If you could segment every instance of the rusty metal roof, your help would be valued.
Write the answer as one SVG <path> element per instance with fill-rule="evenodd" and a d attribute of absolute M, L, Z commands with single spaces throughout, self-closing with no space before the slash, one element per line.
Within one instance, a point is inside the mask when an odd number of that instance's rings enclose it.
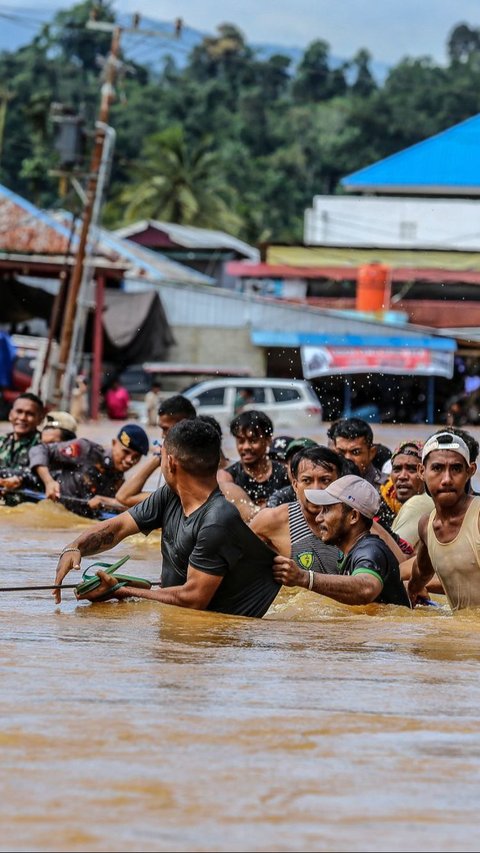
<path fill-rule="evenodd" d="M 65 254 L 68 248 L 69 238 L 69 229 L 54 220 L 55 219 L 15 193 L 0 184 L 0 252 L 7 252 L 41 254 Z"/>
<path fill-rule="evenodd" d="M 4 186 L 0 185 L 0 262 L 24 256 L 31 259 L 35 256 L 36 264 L 41 265 L 40 255 L 47 261 L 56 256 L 54 263 L 58 262 L 59 256 L 63 256 L 63 264 L 68 251 L 73 259 L 79 240 L 80 220 L 74 221 L 71 214 L 66 211 L 45 212 Z M 95 256 L 95 265 L 125 270 L 125 275 L 143 279 L 147 282 L 159 283 L 165 281 L 211 285 L 215 283 L 213 279 L 177 262 L 126 239 L 121 239 L 105 229 L 99 228 L 94 230 L 92 244 Z M 72 221 L 75 226 L 75 232 L 71 236 Z"/>

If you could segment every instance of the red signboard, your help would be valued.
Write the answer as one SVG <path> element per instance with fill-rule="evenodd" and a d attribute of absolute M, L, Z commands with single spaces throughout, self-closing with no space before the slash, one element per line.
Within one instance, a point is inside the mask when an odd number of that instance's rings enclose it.
<path fill-rule="evenodd" d="M 306 346 L 301 348 L 301 353 L 304 377 L 308 379 L 326 375 L 369 373 L 398 374 L 452 377 L 454 355 L 453 351 L 432 350 L 420 347 L 374 347 Z"/>

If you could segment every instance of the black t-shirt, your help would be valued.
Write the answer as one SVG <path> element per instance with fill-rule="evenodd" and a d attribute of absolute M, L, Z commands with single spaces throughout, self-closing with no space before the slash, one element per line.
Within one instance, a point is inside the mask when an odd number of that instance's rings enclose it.
<path fill-rule="evenodd" d="M 162 587 L 180 586 L 186 582 L 189 563 L 195 569 L 224 578 L 206 609 L 229 614 L 257 617 L 263 616 L 278 593 L 281 586 L 274 581 L 272 570 L 274 554 L 251 530 L 242 520 L 236 509 L 217 488 L 201 506 L 186 518 L 179 498 L 166 484 L 129 511 L 141 531 L 146 534 L 154 529 L 162 528 Z"/>
<path fill-rule="evenodd" d="M 381 603 L 411 606 L 408 596 L 400 576 L 400 572 L 398 562 L 386 544 L 377 536 L 369 533 L 362 537 L 346 556 L 339 562 L 338 569 L 339 574 L 351 576 L 364 573 L 370 573 L 379 579 L 384 586 L 376 601 Z"/>

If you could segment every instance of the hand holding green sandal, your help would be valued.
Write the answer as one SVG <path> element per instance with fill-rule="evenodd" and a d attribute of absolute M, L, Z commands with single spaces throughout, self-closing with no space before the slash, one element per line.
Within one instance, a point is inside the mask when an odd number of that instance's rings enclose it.
<path fill-rule="evenodd" d="M 118 570 L 130 557 L 127 555 L 113 564 L 101 562 L 96 562 L 87 567 L 83 573 L 83 581 L 75 587 L 75 591 L 76 599 L 81 600 L 86 599 L 94 601 L 105 601 L 114 596 L 116 591 L 124 586 L 128 586 L 143 589 L 150 589 L 152 585 L 150 581 L 146 579 L 119 573 Z M 108 578 L 104 577 L 108 575 L 112 582 L 111 587 L 99 595 L 90 597 L 93 592 Z M 100 577 L 98 572 L 91 574 L 91 570 L 97 567 L 101 570 L 100 574 L 104 576 Z"/>

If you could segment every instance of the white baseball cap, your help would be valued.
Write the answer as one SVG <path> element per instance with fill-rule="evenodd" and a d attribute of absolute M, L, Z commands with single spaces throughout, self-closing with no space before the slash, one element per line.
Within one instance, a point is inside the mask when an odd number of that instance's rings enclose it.
<path fill-rule="evenodd" d="M 41 428 L 42 430 L 48 428 L 60 428 L 75 433 L 77 432 L 78 426 L 76 419 L 69 413 L 65 411 L 50 411 L 46 416 Z"/>
<path fill-rule="evenodd" d="M 470 452 L 467 444 L 461 437 L 453 433 L 447 432 L 442 432 L 433 435 L 427 439 L 422 451 L 422 464 L 430 452 L 438 450 L 453 451 L 459 454 L 466 460 L 467 464 L 470 464 Z"/>
<path fill-rule="evenodd" d="M 381 499 L 376 489 L 364 479 L 355 475 L 346 475 L 334 481 L 325 490 L 305 490 L 305 496 L 308 501 L 319 506 L 331 505 L 338 503 L 343 503 L 358 510 L 361 514 L 373 519 L 379 510 Z"/>

